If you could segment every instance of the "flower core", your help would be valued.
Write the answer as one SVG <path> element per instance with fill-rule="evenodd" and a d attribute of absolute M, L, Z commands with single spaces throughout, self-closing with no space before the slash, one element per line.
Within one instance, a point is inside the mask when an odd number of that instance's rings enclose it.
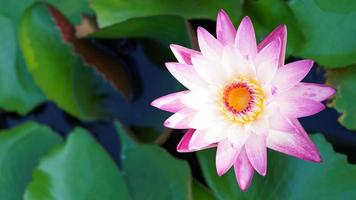
<path fill-rule="evenodd" d="M 222 91 L 220 103 L 220 108 L 228 119 L 236 123 L 241 125 L 255 120 L 259 117 L 261 113 L 263 108 L 264 96 L 262 89 L 257 81 L 243 78 L 244 79 L 236 79 L 229 83 L 225 85 L 224 89 Z"/>

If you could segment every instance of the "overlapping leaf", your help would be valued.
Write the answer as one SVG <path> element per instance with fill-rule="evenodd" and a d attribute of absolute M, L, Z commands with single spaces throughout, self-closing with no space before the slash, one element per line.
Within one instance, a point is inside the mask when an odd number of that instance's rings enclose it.
<path fill-rule="evenodd" d="M 105 38 L 147 38 L 152 39 L 158 42 L 167 47 L 170 44 L 175 42 L 180 44 L 184 46 L 189 46 L 190 43 L 188 34 L 186 21 L 182 17 L 176 16 L 154 16 L 135 18 L 131 18 L 123 22 L 103 29 L 92 35 L 92 37 Z"/>
<path fill-rule="evenodd" d="M 256 174 L 249 189 L 245 192 L 241 192 L 238 188 L 234 174 L 232 169 L 227 175 L 220 177 L 216 174 L 216 170 L 214 165 L 215 155 L 214 150 L 208 150 L 198 153 L 198 158 L 207 182 L 213 191 L 221 200 L 230 199 L 272 199 L 270 200 L 283 199 L 295 200 L 304 199 L 352 199 L 356 194 L 355 188 L 356 186 L 356 165 L 352 165 L 347 162 L 346 156 L 334 152 L 331 145 L 327 142 L 323 136 L 319 135 L 313 135 L 312 138 L 319 149 L 323 158 L 323 163 L 313 163 L 283 155 L 279 153 L 270 151 L 268 153 L 268 172 L 265 178 Z"/>
<path fill-rule="evenodd" d="M 0 199 L 12 200 L 21 199 L 25 190 L 25 188 L 32 178 L 32 172 L 41 157 L 47 154 L 50 149 L 62 141 L 60 137 L 50 129 L 47 127 L 38 125 L 32 122 L 29 122 L 10 129 L 1 131 L 0 136 Z"/>
<path fill-rule="evenodd" d="M 40 87 L 47 97 L 57 103 L 62 109 L 83 120 L 105 119 L 111 116 L 111 111 L 103 106 L 106 97 L 110 92 L 102 88 L 103 80 L 98 76 L 94 70 L 83 63 L 81 58 L 73 52 L 73 46 L 64 42 L 60 32 L 50 14 L 47 4 L 38 3 L 29 8 L 22 17 L 20 29 L 20 42 L 23 53 L 30 72 L 38 86 Z"/>
<path fill-rule="evenodd" d="M 172 157 L 164 150 L 154 145 L 146 145 L 138 144 L 131 140 L 123 128 L 122 125 L 116 122 L 116 128 L 120 138 L 121 144 L 121 153 L 122 169 L 125 175 L 125 179 L 127 183 L 132 199 L 160 200 L 171 199 L 176 200 L 191 199 L 191 181 L 190 172 L 188 164 L 184 161 L 179 160 Z"/>
<path fill-rule="evenodd" d="M 0 16 L 0 53 L 0 107 L 5 110 L 10 111 L 14 111 L 20 114 L 26 114 L 43 101 L 44 101 L 44 97 L 37 87 L 33 82 L 27 69 L 24 63 L 23 58 L 18 47 L 17 39 L 16 26 L 17 23 L 10 19 L 1 15 Z"/>
<path fill-rule="evenodd" d="M 354 25 L 356 20 L 356 1 L 346 0 L 341 1 L 339 0 L 294 0 L 288 2 L 289 5 L 297 19 L 300 29 L 306 38 L 306 43 L 297 51 L 295 55 L 313 59 L 320 64 L 326 67 L 333 68 L 347 66 L 356 63 L 356 26 Z"/>
<path fill-rule="evenodd" d="M 87 199 L 131 199 L 121 173 L 113 161 L 101 146 L 84 130 L 80 128 L 76 128 L 68 137 L 66 143 L 51 151 L 50 154 L 43 158 L 34 173 L 33 180 L 27 188 L 24 199 L 29 200 L 39 200 L 62 199 L 70 200 Z"/>
<path fill-rule="evenodd" d="M 211 0 L 197 0 L 193 1 L 187 0 L 174 0 L 168 1 L 164 0 L 142 1 L 123 0 L 119 1 L 113 0 L 108 0 L 104 1 L 98 0 L 93 0 L 91 6 L 98 16 L 98 20 L 100 27 L 105 27 L 128 20 L 128 19 L 140 17 L 145 17 L 161 15 L 167 15 L 180 16 L 186 19 L 210 19 L 215 20 L 218 9 L 225 9 L 235 20 L 240 16 L 240 6 L 238 1 L 230 0 L 223 0 L 219 1 Z"/>
<path fill-rule="evenodd" d="M 189 46 L 189 37 L 188 28 L 186 22 L 187 19 L 210 19 L 215 20 L 217 13 L 219 9 L 225 9 L 233 18 L 237 20 L 241 14 L 240 10 L 241 8 L 238 1 L 227 0 L 221 1 L 204 1 L 200 0 L 196 1 L 189 1 L 185 0 L 181 1 L 176 0 L 172 1 L 156 0 L 148 2 L 142 1 L 130 1 L 126 0 L 122 1 L 115 1 L 111 0 L 107 1 L 94 0 L 91 5 L 93 9 L 96 13 L 98 18 L 99 27 L 105 28 L 93 36 L 98 37 L 110 38 L 114 37 L 118 38 L 123 37 L 144 37 L 152 39 L 162 44 L 167 47 L 170 43 L 176 43 L 185 46 Z"/>
<path fill-rule="evenodd" d="M 356 102 L 356 92 L 355 88 L 356 80 L 356 66 L 351 66 L 343 69 L 329 70 L 326 74 L 327 82 L 332 85 L 336 85 L 337 92 L 333 102 L 329 104 L 336 109 L 342 114 L 338 121 L 347 128 L 351 130 L 356 130 L 356 118 L 355 111 L 356 113 L 356 108 L 353 102 Z"/>

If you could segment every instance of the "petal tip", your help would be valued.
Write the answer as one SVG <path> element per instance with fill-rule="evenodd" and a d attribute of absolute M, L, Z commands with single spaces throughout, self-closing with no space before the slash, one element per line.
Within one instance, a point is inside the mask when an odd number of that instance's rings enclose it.
<path fill-rule="evenodd" d="M 332 97 L 333 96 L 336 94 L 337 90 L 334 86 L 328 86 L 330 85 L 326 86 L 330 89 L 330 96 L 328 98 Z"/>
<path fill-rule="evenodd" d="M 165 120 L 167 121 L 164 121 L 163 125 L 168 128 L 172 128 L 170 127 L 171 123 L 169 120 Z"/>
<path fill-rule="evenodd" d="M 177 47 L 177 45 L 175 44 L 170 44 L 169 46 L 172 51 L 174 51 Z"/>
<path fill-rule="evenodd" d="M 252 19 L 248 16 L 245 16 L 242 20 L 242 21 L 246 21 L 247 22 L 252 23 L 251 20 Z"/>
<path fill-rule="evenodd" d="M 246 192 L 250 185 L 252 181 L 252 178 L 246 182 L 244 181 L 238 181 L 240 180 L 237 181 L 238 185 L 240 188 L 242 192 Z"/>
<path fill-rule="evenodd" d="M 218 13 L 218 17 L 221 16 L 219 17 L 226 16 L 227 16 L 227 14 L 225 10 L 223 9 L 219 9 Z"/>
<path fill-rule="evenodd" d="M 159 108 L 158 99 L 156 99 L 154 100 L 149 104 L 153 107 L 158 108 Z"/>
<path fill-rule="evenodd" d="M 312 68 L 314 64 L 314 60 L 308 59 L 306 59 L 305 62 L 307 62 L 310 67 L 311 68 Z"/>

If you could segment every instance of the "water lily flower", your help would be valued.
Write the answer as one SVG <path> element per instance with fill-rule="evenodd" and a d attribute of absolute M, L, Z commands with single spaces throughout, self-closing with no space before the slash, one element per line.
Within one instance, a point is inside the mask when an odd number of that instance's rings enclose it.
<path fill-rule="evenodd" d="M 153 101 L 152 105 L 160 109 L 175 113 L 164 122 L 165 127 L 177 129 L 188 129 L 177 147 L 178 152 L 191 152 L 209 148 L 217 147 L 216 158 L 216 167 L 218 175 L 223 175 L 233 166 L 239 187 L 244 191 L 249 187 L 254 171 L 265 177 L 267 170 L 267 148 L 306 160 L 314 162 L 320 162 L 321 158 L 317 149 L 297 119 L 321 112 L 325 107 L 321 102 L 332 96 L 335 92 L 333 88 L 320 84 L 301 82 L 313 66 L 313 60 L 302 60 L 286 64 L 284 62 L 285 58 L 287 31 L 285 25 L 279 26 L 257 45 L 253 26 L 249 17 L 244 17 L 236 31 L 234 27 L 226 13 L 221 10 L 218 15 L 216 29 L 217 39 L 203 28 L 198 27 L 197 34 L 200 52 L 177 45 L 171 45 L 171 49 L 178 61 L 166 63 L 168 70 L 187 90 L 167 95 Z"/>

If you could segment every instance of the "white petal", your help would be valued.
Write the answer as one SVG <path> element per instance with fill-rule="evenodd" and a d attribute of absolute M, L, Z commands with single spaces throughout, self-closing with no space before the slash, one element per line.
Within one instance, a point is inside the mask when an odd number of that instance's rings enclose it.
<path fill-rule="evenodd" d="M 228 131 L 228 135 L 229 141 L 233 144 L 235 148 L 241 148 L 245 143 L 250 134 L 249 132 L 248 132 L 243 128 L 233 124 L 226 130 Z"/>
<path fill-rule="evenodd" d="M 274 77 L 278 69 L 280 52 L 281 44 L 280 40 L 277 37 L 277 39 L 271 42 L 258 53 L 255 60 L 257 71 L 257 76 L 259 81 L 263 83 L 270 83 Z"/>
<path fill-rule="evenodd" d="M 208 90 L 200 90 L 198 91 L 191 91 L 183 96 L 181 100 L 183 104 L 193 109 L 198 110 L 203 110 L 208 108 L 208 109 L 212 107 L 216 107 L 216 94 Z"/>
<path fill-rule="evenodd" d="M 164 122 L 164 126 L 169 127 L 167 128 L 182 129 L 186 129 L 191 128 L 190 125 L 191 122 L 193 118 L 196 113 L 197 112 L 189 108 L 185 108 L 177 112 L 171 116 Z"/>
<path fill-rule="evenodd" d="M 201 53 L 206 57 L 215 60 L 220 60 L 222 50 L 223 46 L 217 40 L 217 39 L 212 36 L 208 31 L 201 27 L 198 27 L 197 33 L 198 41 Z"/>
<path fill-rule="evenodd" d="M 224 119 L 221 113 L 217 108 L 213 107 L 211 108 L 206 108 L 205 110 L 201 110 L 196 113 L 191 121 L 189 125 L 191 128 L 198 129 L 207 129 L 211 127 L 214 121 L 215 122 L 216 122 L 220 120 L 224 120 Z"/>
<path fill-rule="evenodd" d="M 229 45 L 224 48 L 223 57 L 222 56 L 223 64 L 223 68 L 225 72 L 228 79 L 235 78 L 241 76 L 251 76 L 255 74 L 255 69 L 252 61 L 248 61 L 240 54 L 236 48 L 236 47 Z"/>
<path fill-rule="evenodd" d="M 226 77 L 221 65 L 219 62 L 205 58 L 204 56 L 198 56 L 193 56 L 192 59 L 193 66 L 196 72 L 207 82 L 211 84 L 221 84 L 225 82 L 226 81 Z"/>
<path fill-rule="evenodd" d="M 178 63 L 166 63 L 166 66 L 170 73 L 182 84 L 186 87 L 191 90 L 198 90 L 202 88 L 202 87 L 206 87 L 207 83 L 197 74 L 193 67 L 194 66 Z"/>
<path fill-rule="evenodd" d="M 187 91 L 183 91 L 170 94 L 166 95 L 155 100 L 151 103 L 151 105 L 162 110 L 164 110 L 170 112 L 177 112 L 185 107 L 185 106 L 182 102 L 182 100 L 185 94 L 189 93 L 189 91 L 185 90 Z"/>
<path fill-rule="evenodd" d="M 170 47 L 172 51 L 179 63 L 187 64 L 192 65 L 191 58 L 193 55 L 201 55 L 201 53 L 197 51 L 183 47 L 179 45 L 171 44 Z"/>

